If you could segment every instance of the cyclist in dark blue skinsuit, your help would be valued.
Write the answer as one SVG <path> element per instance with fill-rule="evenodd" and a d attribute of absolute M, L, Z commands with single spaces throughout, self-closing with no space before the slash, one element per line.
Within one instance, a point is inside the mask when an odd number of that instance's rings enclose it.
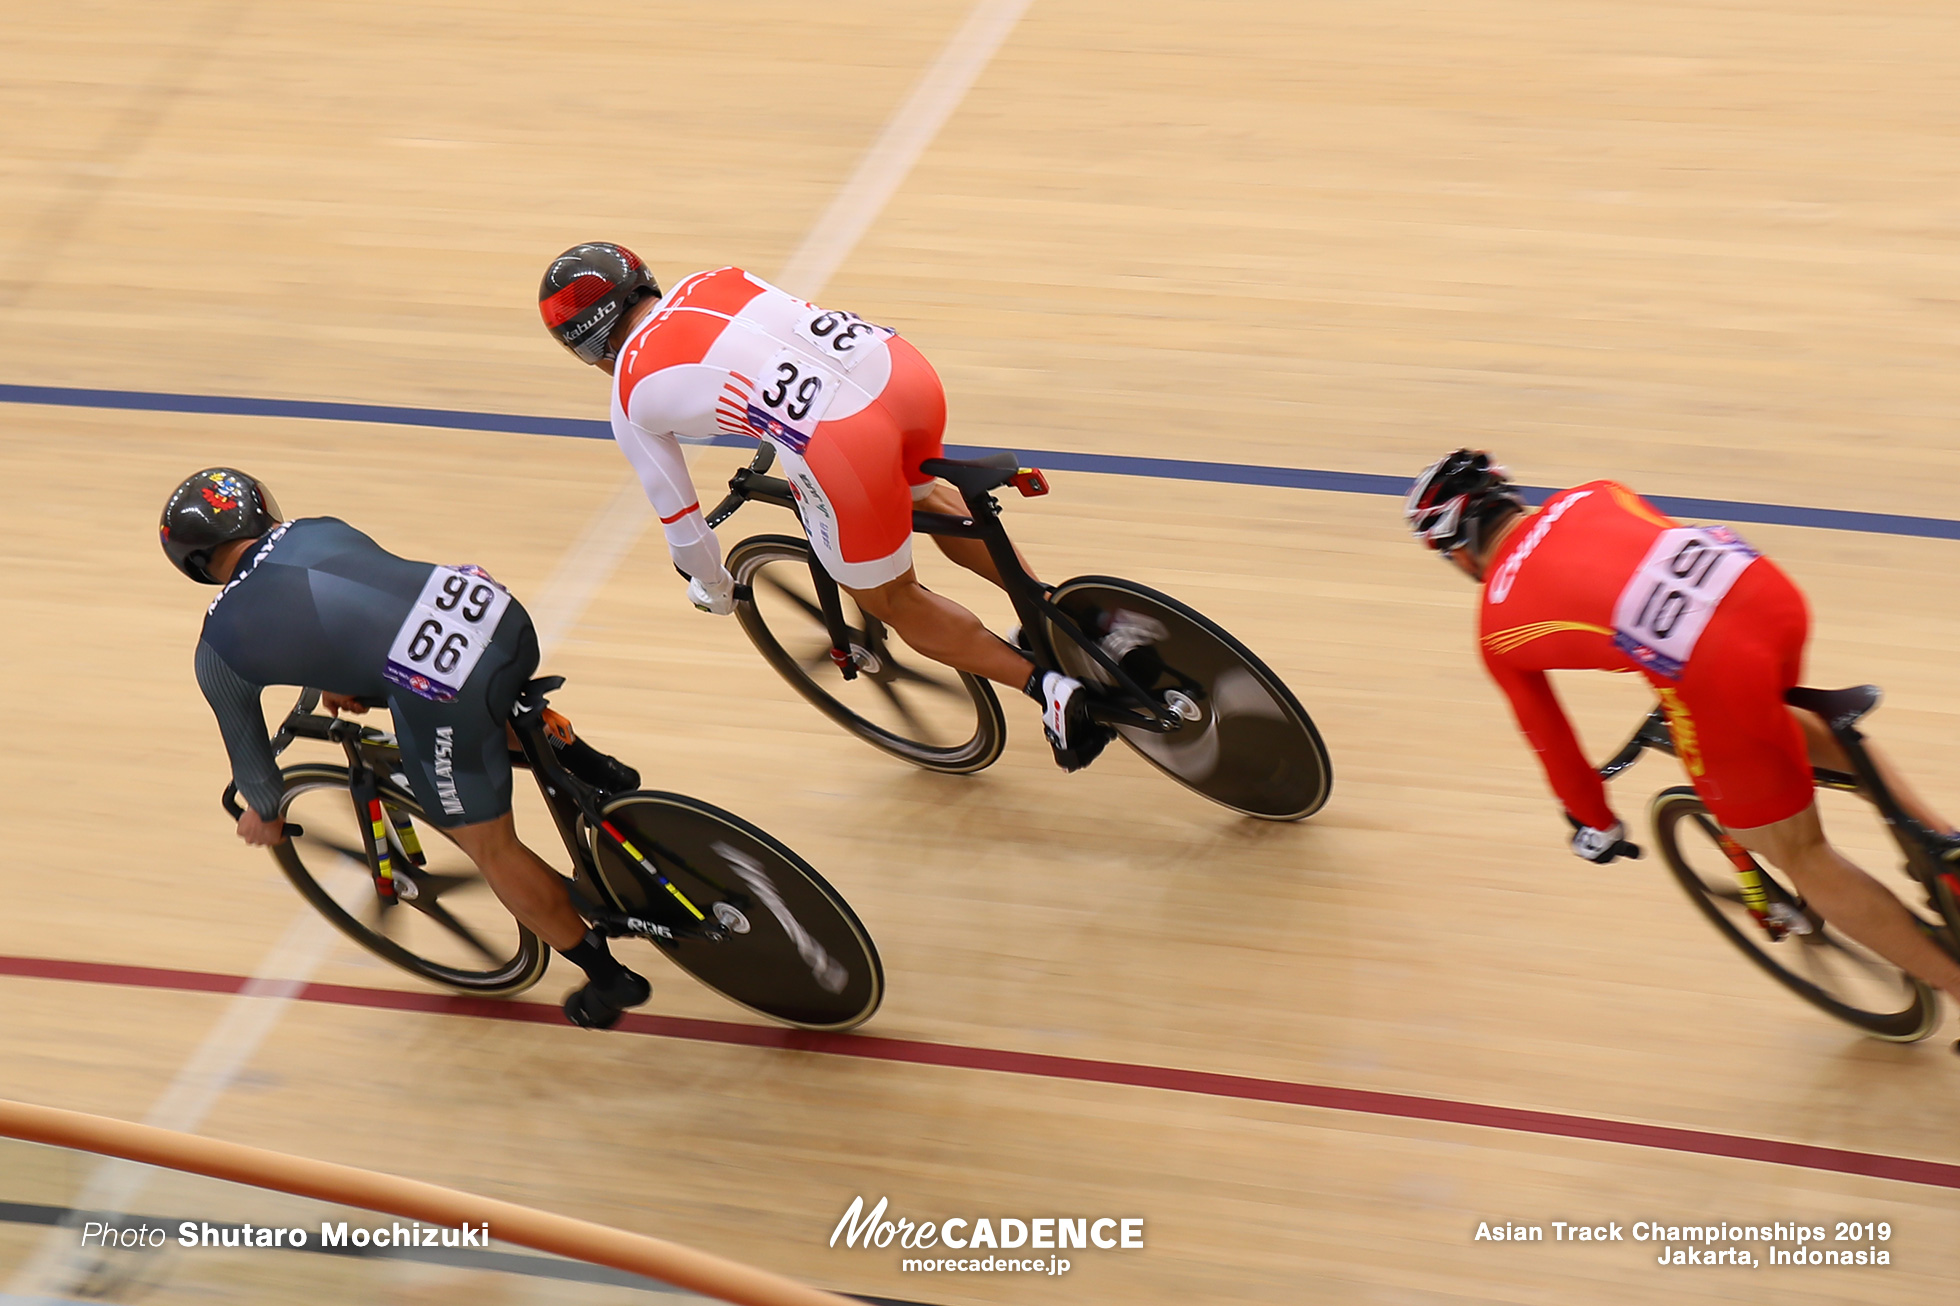
<path fill-rule="evenodd" d="M 511 814 L 510 711 L 539 661 L 536 635 L 524 607 L 479 569 L 409 561 L 388 552 L 359 530 L 333 517 L 280 522 L 277 506 L 258 481 L 231 468 L 200 471 L 181 485 L 165 506 L 161 529 L 163 549 L 177 567 L 199 582 L 224 585 L 208 610 L 194 662 L 198 682 L 216 714 L 246 810 L 239 820 L 239 836 L 258 846 L 281 842 L 283 788 L 260 705 L 260 690 L 274 684 L 317 688 L 331 711 L 389 707 L 409 784 L 430 820 L 470 856 L 503 903 L 528 927 L 587 973 L 590 982 L 567 999 L 566 1014 L 577 1024 L 605 1027 L 650 995 L 646 981 L 611 958 L 607 943 L 574 912 L 555 871 L 517 839 Z M 612 792 L 636 788 L 638 775 L 579 740 L 561 749 L 561 760 L 578 775 Z"/>
<path fill-rule="evenodd" d="M 197 679 L 218 717 L 241 795 L 261 814 L 277 814 L 282 789 L 260 708 L 260 691 L 269 684 L 296 684 L 389 708 L 411 783 L 432 824 L 447 828 L 494 819 L 510 811 L 511 775 L 504 723 L 518 692 L 536 670 L 538 647 L 529 617 L 517 601 L 508 599 L 484 650 L 452 700 L 430 699 L 386 675 L 389 648 L 436 568 L 390 555 L 360 531 L 332 517 L 281 524 L 248 550 L 208 612 L 196 656 Z"/>

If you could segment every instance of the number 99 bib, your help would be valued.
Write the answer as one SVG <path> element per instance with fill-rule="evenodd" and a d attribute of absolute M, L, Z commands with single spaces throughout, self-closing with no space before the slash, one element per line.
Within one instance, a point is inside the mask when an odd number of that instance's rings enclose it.
<path fill-rule="evenodd" d="M 454 700 L 488 645 L 510 600 L 510 593 L 477 567 L 466 566 L 436 566 L 390 646 L 384 673 L 387 680 L 429 700 L 445 702 Z"/>

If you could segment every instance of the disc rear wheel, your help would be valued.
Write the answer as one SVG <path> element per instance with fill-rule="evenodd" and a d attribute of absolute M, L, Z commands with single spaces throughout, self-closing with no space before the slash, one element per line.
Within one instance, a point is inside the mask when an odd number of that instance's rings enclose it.
<path fill-rule="evenodd" d="M 602 813 L 614 832 L 669 880 L 667 888 L 604 835 L 588 831 L 601 876 L 601 888 L 617 910 L 666 926 L 678 936 L 655 945 L 703 984 L 742 1006 L 784 1023 L 812 1030 L 847 1030 L 869 1018 L 882 1001 L 884 978 L 876 948 L 854 912 L 814 868 L 764 831 L 710 804 L 676 794 L 641 792 L 610 799 Z M 686 932 L 710 921 L 724 933 L 720 939 L 688 937 Z"/>
<path fill-rule="evenodd" d="M 1117 733 L 1148 762 L 1196 793 L 1241 813 L 1268 820 L 1293 821 L 1312 815 L 1325 803 L 1331 788 L 1331 763 L 1318 731 L 1291 691 L 1258 657 L 1218 625 L 1174 598 L 1129 581 L 1099 575 L 1068 580 L 1053 593 L 1053 600 L 1089 637 L 1102 639 L 1118 625 L 1127 627 L 1143 651 L 1123 658 L 1125 670 L 1184 720 L 1183 727 L 1166 735 L 1135 727 L 1119 727 Z M 1080 646 L 1057 629 L 1050 632 L 1062 670 L 1088 684 L 1108 686 L 1112 678 Z"/>

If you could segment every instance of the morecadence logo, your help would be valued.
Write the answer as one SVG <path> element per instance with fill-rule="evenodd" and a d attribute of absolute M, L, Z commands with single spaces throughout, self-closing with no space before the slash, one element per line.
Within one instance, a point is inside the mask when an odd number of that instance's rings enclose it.
<path fill-rule="evenodd" d="M 889 1199 L 883 1196 L 867 1211 L 865 1198 L 858 1194 L 830 1234 L 829 1246 L 863 1250 L 898 1248 L 908 1251 L 945 1249 L 966 1254 L 957 1257 L 905 1258 L 899 1267 L 905 1271 L 1000 1272 L 1030 1272 L 1058 1275 L 1068 1272 L 1070 1261 L 1057 1256 L 1005 1257 L 994 1254 L 1003 1251 L 1124 1251 L 1144 1249 L 1144 1217 L 1108 1215 L 951 1216 L 935 1220 L 920 1220 L 891 1213 Z"/>

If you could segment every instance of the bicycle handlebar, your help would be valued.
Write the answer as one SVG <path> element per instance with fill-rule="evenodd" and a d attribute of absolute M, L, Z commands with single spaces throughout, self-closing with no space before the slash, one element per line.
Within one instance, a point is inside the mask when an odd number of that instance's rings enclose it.
<path fill-rule="evenodd" d="M 755 455 L 746 467 L 737 471 L 730 481 L 730 492 L 705 516 L 709 529 L 717 527 L 731 517 L 749 499 L 742 486 L 749 477 L 765 475 L 774 463 L 775 447 L 767 441 L 760 441 Z"/>
<path fill-rule="evenodd" d="M 1675 751 L 1663 708 L 1656 707 L 1645 717 L 1624 746 L 1610 759 L 1597 769 L 1602 780 L 1609 780 L 1628 768 L 1650 747 L 1671 754 Z"/>
<path fill-rule="evenodd" d="M 228 784 L 221 796 L 221 803 L 224 809 L 235 821 L 243 818 L 244 806 L 237 801 L 236 784 Z M 303 827 L 296 822 L 286 821 L 282 817 L 284 838 L 302 837 L 305 832 Z"/>

